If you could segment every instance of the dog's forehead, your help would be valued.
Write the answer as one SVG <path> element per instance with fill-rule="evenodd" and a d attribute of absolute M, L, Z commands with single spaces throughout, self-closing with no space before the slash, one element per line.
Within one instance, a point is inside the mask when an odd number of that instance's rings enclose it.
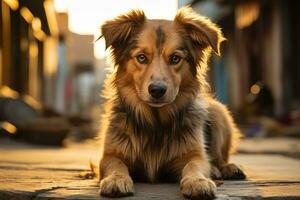
<path fill-rule="evenodd" d="M 139 42 L 143 44 L 141 45 L 153 46 L 149 48 L 155 49 L 154 48 L 159 50 L 160 51 L 167 46 L 171 46 L 175 45 L 180 42 L 180 38 L 173 21 L 160 19 L 149 19 L 151 20 L 147 20 L 143 28 L 140 33 L 139 40 Z"/>
<path fill-rule="evenodd" d="M 155 33 L 155 35 L 159 37 L 170 34 L 170 33 L 174 32 L 174 25 L 173 21 L 168 20 L 150 19 L 151 20 L 147 20 L 145 26 L 144 25 L 145 30 L 147 30 L 153 33 Z"/>

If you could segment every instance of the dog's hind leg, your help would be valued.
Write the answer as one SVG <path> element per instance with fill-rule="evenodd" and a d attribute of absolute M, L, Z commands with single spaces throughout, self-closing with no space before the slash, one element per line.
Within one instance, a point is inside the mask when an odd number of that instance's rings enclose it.
<path fill-rule="evenodd" d="M 208 114 L 209 112 L 208 121 L 208 125 L 209 129 L 208 134 L 208 152 L 210 156 L 211 160 L 213 166 L 211 172 L 213 178 L 220 179 L 221 177 L 224 179 L 245 179 L 246 177 L 245 173 L 236 165 L 229 162 L 229 158 L 230 154 L 234 152 L 240 137 L 240 131 L 236 126 L 231 115 L 225 106 L 219 102 L 213 99 L 209 99 Z"/>

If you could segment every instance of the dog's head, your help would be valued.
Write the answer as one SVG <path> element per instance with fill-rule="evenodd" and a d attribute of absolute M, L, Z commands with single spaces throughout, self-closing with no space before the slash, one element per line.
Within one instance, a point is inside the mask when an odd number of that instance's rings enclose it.
<path fill-rule="evenodd" d="M 147 19 L 142 11 L 136 10 L 131 11 L 112 20 L 106 21 L 102 28 L 102 34 L 106 41 L 106 48 L 110 47 L 113 60 L 117 68 L 117 72 L 115 82 L 116 86 L 129 103 L 140 101 L 147 104 L 152 107 L 160 107 L 178 101 L 178 95 L 183 98 L 194 97 L 201 87 L 201 73 L 205 72 L 207 58 L 212 50 L 219 55 L 219 50 L 220 42 L 224 40 L 220 29 L 208 19 L 197 14 L 190 8 L 187 7 L 179 10 L 173 21 L 163 20 L 151 20 Z"/>

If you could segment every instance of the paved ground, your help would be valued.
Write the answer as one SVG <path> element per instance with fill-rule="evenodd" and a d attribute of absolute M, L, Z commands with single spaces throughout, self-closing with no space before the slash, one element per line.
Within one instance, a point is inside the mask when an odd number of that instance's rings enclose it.
<path fill-rule="evenodd" d="M 48 199 L 106 199 L 98 196 L 97 180 L 93 179 L 85 179 L 80 176 L 83 172 L 89 170 L 89 162 L 98 163 L 98 157 L 97 147 L 93 144 L 87 145 L 72 145 L 67 148 L 51 148 L 32 146 L 18 143 L 6 142 L 1 141 L 0 144 L 0 199 L 41 200 Z M 243 154 L 237 154 L 231 160 L 243 166 L 249 177 L 247 181 L 225 181 L 218 189 L 217 199 L 223 200 L 228 199 L 236 200 L 241 199 L 300 199 L 300 160 L 298 159 L 300 154 L 300 140 L 290 139 L 275 139 L 271 140 L 247 140 L 242 142 L 240 150 Z M 135 196 L 121 199 L 127 200 L 132 199 L 183 199 L 180 194 L 179 188 L 178 184 L 142 184 L 140 183 L 135 185 L 136 192 Z"/>

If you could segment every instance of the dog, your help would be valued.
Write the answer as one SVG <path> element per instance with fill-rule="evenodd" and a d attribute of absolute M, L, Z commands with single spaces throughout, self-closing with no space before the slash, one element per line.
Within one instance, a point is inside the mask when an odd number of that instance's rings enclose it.
<path fill-rule="evenodd" d="M 133 195 L 134 191 L 133 181 L 162 182 L 180 182 L 180 189 L 184 197 L 194 199 L 214 199 L 216 192 L 216 186 L 212 179 L 245 179 L 246 175 L 238 166 L 229 162 L 229 157 L 235 148 L 240 136 L 240 132 L 236 126 L 231 115 L 226 107 L 213 98 L 206 80 L 207 68 L 207 63 L 212 51 L 220 56 L 220 43 L 225 40 L 219 27 L 208 19 L 199 15 L 189 7 L 184 7 L 178 11 L 173 21 L 165 20 L 148 20 L 142 10 L 134 10 L 107 21 L 102 25 L 101 30 L 106 43 L 106 48 L 110 48 L 114 70 L 106 80 L 103 94 L 106 98 L 100 134 L 101 154 L 99 171 L 100 177 L 100 194 L 109 197 L 119 197 Z"/>

